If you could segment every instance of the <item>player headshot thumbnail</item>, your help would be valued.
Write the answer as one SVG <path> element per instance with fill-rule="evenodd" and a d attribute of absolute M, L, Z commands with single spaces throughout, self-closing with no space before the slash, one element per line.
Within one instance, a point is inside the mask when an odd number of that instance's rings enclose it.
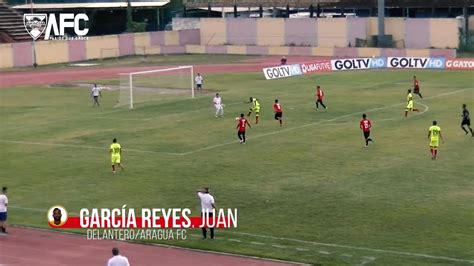
<path fill-rule="evenodd" d="M 58 205 L 50 208 L 47 215 L 48 222 L 50 226 L 55 227 L 60 227 L 65 224 L 68 218 L 68 214 L 66 209 L 63 207 Z"/>

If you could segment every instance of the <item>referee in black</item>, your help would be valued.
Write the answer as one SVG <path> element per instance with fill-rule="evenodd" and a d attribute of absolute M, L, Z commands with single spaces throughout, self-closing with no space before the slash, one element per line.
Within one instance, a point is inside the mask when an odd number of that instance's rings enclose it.
<path fill-rule="evenodd" d="M 465 125 L 468 128 L 472 136 L 474 137 L 474 134 L 472 129 L 470 126 L 470 114 L 465 103 L 464 105 L 463 103 L 462 108 L 463 108 L 462 113 L 462 118 L 461 127 L 463 131 L 464 131 L 466 135 L 469 133 L 464 127 Z"/>

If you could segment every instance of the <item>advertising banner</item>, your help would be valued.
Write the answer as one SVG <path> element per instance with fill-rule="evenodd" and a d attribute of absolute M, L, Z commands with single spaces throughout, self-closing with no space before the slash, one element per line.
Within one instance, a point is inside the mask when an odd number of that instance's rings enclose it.
<path fill-rule="evenodd" d="M 451 70 L 474 70 L 474 58 L 466 58 L 464 59 L 450 59 L 446 60 L 446 69 Z"/>
<path fill-rule="evenodd" d="M 439 57 L 387 57 L 387 67 L 390 68 L 413 69 L 445 69 L 445 58 Z"/>
<path fill-rule="evenodd" d="M 331 60 L 331 66 L 333 71 L 348 70 L 359 70 L 364 69 L 381 68 L 385 68 L 386 66 L 386 58 L 382 57 L 374 57 L 372 58 L 359 58 L 345 59 L 341 59 Z"/>
<path fill-rule="evenodd" d="M 302 75 L 302 72 L 299 64 L 294 64 L 292 65 L 283 65 L 274 67 L 266 68 L 263 69 L 263 72 L 267 80 L 272 79 L 284 78 L 292 76 Z"/>
<path fill-rule="evenodd" d="M 267 80 L 282 78 L 306 74 L 313 74 L 334 71 L 361 70 L 391 68 L 400 69 L 437 69 L 460 70 L 474 70 L 474 58 L 447 59 L 443 57 L 374 57 L 370 58 L 354 58 L 344 59 L 322 60 L 318 60 L 311 63 L 307 63 L 288 65 L 284 65 L 262 69 Z"/>
<path fill-rule="evenodd" d="M 330 60 L 319 60 L 321 61 L 316 61 L 312 63 L 308 63 L 300 64 L 303 75 L 304 74 L 316 73 L 321 72 L 327 72 L 332 71 L 331 62 Z"/>

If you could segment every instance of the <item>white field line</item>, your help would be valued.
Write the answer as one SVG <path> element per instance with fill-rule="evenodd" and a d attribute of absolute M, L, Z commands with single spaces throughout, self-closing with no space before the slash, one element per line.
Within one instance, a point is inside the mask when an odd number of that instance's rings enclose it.
<path fill-rule="evenodd" d="M 129 118 L 131 119 L 125 118 L 104 117 L 98 116 L 93 116 L 96 114 L 93 114 L 89 115 L 82 115 L 75 117 L 77 118 L 72 119 L 69 117 L 62 117 L 53 119 L 49 119 L 48 121 L 42 123 L 34 124 L 29 124 L 21 126 L 12 127 L 8 127 L 0 129 L 0 132 L 7 131 L 13 131 L 23 129 L 29 129 L 37 127 L 42 126 L 48 125 L 54 122 L 58 122 L 64 120 L 68 121 L 77 120 L 85 118 L 88 118 L 93 120 L 96 119 L 106 119 L 106 118 L 110 120 L 139 120 L 143 121 L 145 120 L 141 119 Z"/>
<path fill-rule="evenodd" d="M 405 103 L 398 103 L 389 105 L 352 113 L 340 116 L 330 119 L 319 121 L 298 126 L 262 134 L 252 137 L 246 139 L 255 139 L 259 138 L 291 131 L 304 128 L 322 124 L 334 121 L 351 116 L 379 110 L 383 110 L 404 104 Z M 139 153 L 158 154 L 164 155 L 179 156 L 183 156 L 192 154 L 217 148 L 237 143 L 237 139 L 233 141 L 231 141 L 219 144 L 209 146 L 202 148 L 181 153 L 163 152 L 144 150 L 128 149 L 124 149 L 124 152 L 127 151 Z M 54 143 L 34 142 L 30 142 L 0 139 L 0 142 L 9 143 L 20 144 L 39 145 L 52 146 L 73 147 L 78 148 L 101 149 L 105 149 L 103 148 L 83 145 L 63 144 Z M 440 94 L 429 97 L 423 98 L 428 99 L 436 98 L 459 93 L 469 90 L 473 90 L 470 88 Z M 417 101 L 414 101 L 425 107 L 425 113 L 429 108 L 428 106 Z M 410 116 L 412 117 L 418 114 L 415 114 Z"/>
<path fill-rule="evenodd" d="M 474 258 L 473 260 L 456 258 L 441 256 L 430 255 L 426 254 L 416 253 L 401 251 L 389 250 L 373 248 L 357 246 L 344 245 L 329 243 L 302 240 L 290 238 L 270 236 L 264 235 L 247 233 L 243 232 L 239 232 L 225 231 L 227 233 L 231 234 L 244 235 L 253 237 L 270 239 L 274 240 L 278 240 L 294 242 L 305 244 L 309 244 L 318 246 L 322 246 L 338 248 L 366 251 L 380 253 L 384 253 L 393 255 L 413 257 L 420 257 L 429 259 L 433 259 L 449 261 L 458 262 L 470 263 L 474 263 Z M 321 251 L 320 250 L 319 253 L 326 254 Z"/>
<path fill-rule="evenodd" d="M 129 111 L 129 109 L 123 109 L 106 112 L 103 112 L 96 114 L 80 115 L 75 117 L 73 120 L 78 120 L 86 118 L 93 119 L 91 120 L 98 119 L 116 120 L 133 121 L 147 121 L 180 115 L 204 110 L 214 110 L 214 107 L 210 105 L 210 106 L 186 111 L 182 112 L 164 115 L 160 115 L 152 117 L 144 118 L 126 118 L 118 117 L 106 116 L 107 114 L 119 112 L 124 111 Z M 0 129 L 0 132 L 7 131 L 13 131 L 23 129 L 27 129 L 50 124 L 54 122 L 63 121 L 61 120 L 66 120 L 70 121 L 72 119 L 69 117 L 59 117 L 61 118 L 51 119 L 45 122 L 37 124 L 28 124 L 23 126 L 19 126 L 8 128 L 10 127 Z M 235 103 L 225 104 L 225 106 L 232 106 L 237 105 L 242 103 L 240 102 L 233 102 Z M 210 116 L 213 116 L 214 112 L 210 111 Z"/>
<path fill-rule="evenodd" d="M 201 110 L 210 109 L 214 110 L 214 106 L 213 105 L 208 107 L 203 108 L 195 109 L 183 112 L 171 114 L 166 115 L 162 116 L 157 116 L 143 119 L 144 121 L 148 121 L 165 117 L 174 116 L 189 113 L 195 112 Z M 225 113 L 225 108 L 229 106 L 232 106 L 237 105 L 242 103 L 240 102 L 233 102 L 235 103 L 225 104 L 224 111 Z M 213 112 L 209 114 L 213 116 L 214 112 Z"/>
<path fill-rule="evenodd" d="M 347 249 L 358 250 L 395 255 L 401 256 L 414 257 L 418 257 L 430 259 L 443 260 L 448 261 L 470 263 L 474 263 L 474 259 L 464 259 L 441 256 L 430 255 L 426 254 L 401 251 L 389 250 L 356 246 L 327 243 L 311 241 L 290 238 L 270 236 L 266 235 L 255 234 L 243 232 L 223 231 L 227 234 L 231 234 L 238 235 L 274 240 L 294 242 L 298 243 L 318 246 L 322 246 Z M 47 210 L 35 208 L 22 207 L 18 206 L 9 206 L 9 208 L 39 212 L 47 213 Z M 331 252 L 320 250 L 319 249 L 318 253 L 327 255 L 331 254 Z M 258 245 L 265 244 L 258 242 L 250 242 L 251 244 Z M 285 246 L 275 245 L 279 248 L 286 248 Z M 73 213 L 69 213 L 72 215 L 77 215 L 79 214 Z M 372 257 L 365 257 L 368 258 L 374 258 Z"/>
<path fill-rule="evenodd" d="M 82 148 L 87 149 L 91 149 L 107 151 L 108 148 L 104 147 L 90 146 L 85 145 L 63 144 L 59 143 L 39 142 L 20 141 L 8 140 L 0 139 L 0 142 L 7 143 L 16 144 L 37 145 L 44 146 L 63 147 Z M 124 153 L 125 152 L 141 153 L 152 154 L 173 155 L 181 155 L 180 153 L 162 152 L 145 150 L 127 149 L 122 149 Z"/>
<path fill-rule="evenodd" d="M 0 129 L 0 132 L 5 131 L 9 131 L 21 129 L 32 128 L 38 126 L 46 125 L 51 123 L 53 122 L 57 122 L 63 120 L 71 120 L 71 118 L 67 116 L 65 117 L 61 117 L 49 120 L 44 123 L 35 124 L 31 125 L 29 124 L 27 125 L 10 128 L 4 128 Z M 79 117 L 75 119 L 89 118 L 94 119 L 94 118 L 98 118 L 97 116 L 103 116 L 103 115 L 117 112 L 126 111 L 129 109 L 121 109 L 119 110 L 115 110 L 106 112 L 102 112 L 98 114 L 83 115 L 77 116 Z M 118 118 L 122 120 L 124 119 L 120 118 Z M 111 118 L 109 119 L 113 119 L 115 118 Z M 96 116 L 93 115 L 98 115 Z"/>
<path fill-rule="evenodd" d="M 164 118 L 181 115 L 189 113 L 191 113 L 203 110 L 214 110 L 214 105 L 209 105 L 211 106 L 195 109 L 194 109 L 182 112 L 175 113 L 164 115 L 159 115 L 151 117 L 145 118 L 114 118 L 112 117 L 111 119 L 123 120 L 142 121 L 147 121 Z M 110 118 L 107 116 L 103 116 L 104 113 L 101 113 L 99 117 L 95 116 L 93 117 L 95 118 L 99 118 L 106 119 Z M 233 102 L 235 103 L 225 104 L 225 107 L 230 106 L 241 104 L 240 102 Z M 215 114 L 212 112 L 210 112 L 210 116 L 211 115 Z"/>
<path fill-rule="evenodd" d="M 376 119 L 377 123 L 389 121 L 394 121 L 399 120 L 406 119 L 402 113 L 400 113 L 400 116 L 390 118 L 380 119 Z M 409 117 L 418 116 L 416 115 L 421 115 L 429 111 L 429 106 L 426 106 L 428 105 L 421 103 L 417 103 L 425 108 L 424 109 L 424 110 L 420 112 L 417 112 L 413 114 L 409 115 Z M 348 121 L 350 122 L 330 123 L 325 123 L 326 126 L 330 126 L 347 125 L 352 124 L 353 126 L 355 122 L 353 121 Z"/>
<path fill-rule="evenodd" d="M 374 257 L 371 257 L 363 256 L 363 260 L 364 259 L 366 260 L 364 261 L 359 265 L 364 265 L 368 263 L 372 262 L 378 258 Z"/>
<path fill-rule="evenodd" d="M 286 246 L 273 244 L 270 246 L 277 248 L 284 249 L 288 249 L 288 247 Z"/>
<path fill-rule="evenodd" d="M 310 250 L 303 248 L 296 248 L 296 250 L 306 252 Z"/>

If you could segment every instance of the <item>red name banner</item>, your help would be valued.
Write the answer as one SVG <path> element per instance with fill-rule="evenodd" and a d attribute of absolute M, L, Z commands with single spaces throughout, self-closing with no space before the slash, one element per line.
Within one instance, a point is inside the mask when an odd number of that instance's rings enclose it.
<path fill-rule="evenodd" d="M 203 215 L 205 216 L 183 217 L 173 217 L 166 219 L 162 217 L 151 219 L 139 217 L 116 217 L 104 219 L 100 217 L 94 218 L 89 217 L 85 218 L 77 217 L 70 217 L 63 223 L 58 223 L 57 225 L 53 222 L 49 222 L 50 227 L 57 228 L 81 228 L 85 229 L 96 228 L 118 228 L 123 229 L 156 228 L 184 228 L 182 229 L 191 228 L 237 228 L 237 219 L 231 215 L 225 216 L 211 216 Z"/>

